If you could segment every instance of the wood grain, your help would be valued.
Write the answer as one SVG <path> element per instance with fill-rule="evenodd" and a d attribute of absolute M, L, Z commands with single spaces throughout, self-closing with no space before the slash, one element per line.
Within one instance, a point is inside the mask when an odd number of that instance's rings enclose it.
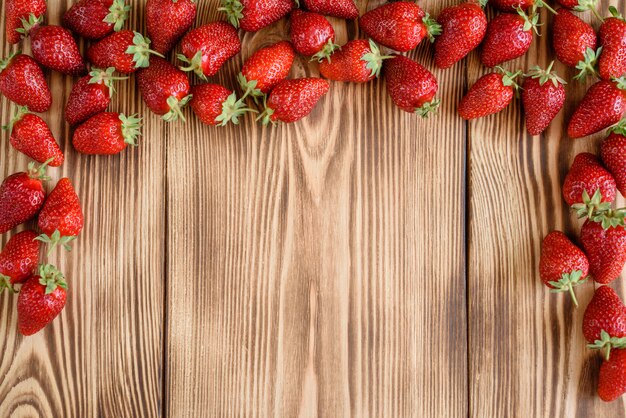
<path fill-rule="evenodd" d="M 568 104 L 542 137 L 531 137 L 524 132 L 523 114 L 519 102 L 497 116 L 469 123 L 469 174 L 468 265 L 470 360 L 470 417 L 626 417 L 623 398 L 607 405 L 595 395 L 599 357 L 586 348 L 582 332 L 582 318 L 585 307 L 593 294 L 593 284 L 589 283 L 577 291 L 580 307 L 576 310 L 568 298 L 549 293 L 539 280 L 537 269 L 542 239 L 550 230 L 561 229 L 575 238 L 581 225 L 569 212 L 561 196 L 561 184 L 575 155 L 582 151 L 597 151 L 602 134 L 591 138 L 572 140 L 566 136 L 567 122 L 592 79 L 586 85 L 571 81 L 567 88 Z M 505 65 L 510 69 L 521 67 L 525 70 L 536 64 L 546 67 L 554 55 L 551 49 L 548 23 L 541 30 L 542 34 L 526 57 Z M 476 58 L 468 65 L 468 82 L 472 83 L 486 71 Z M 623 1 L 601 1 L 600 9 L 606 13 L 610 3 L 626 11 Z M 575 73 L 558 63 L 556 69 L 569 81 Z M 623 280 L 611 285 L 625 297 Z M 586 13 L 583 17 L 591 22 L 592 14 Z M 551 20 L 544 11 L 543 21 Z"/>

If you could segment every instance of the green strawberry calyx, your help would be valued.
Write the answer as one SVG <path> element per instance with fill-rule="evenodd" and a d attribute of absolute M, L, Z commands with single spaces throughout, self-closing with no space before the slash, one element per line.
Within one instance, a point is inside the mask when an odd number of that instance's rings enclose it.
<path fill-rule="evenodd" d="M 261 120 L 263 125 L 266 126 L 271 123 L 272 125 L 276 125 L 277 122 L 271 118 L 275 111 L 271 108 L 267 106 L 266 96 L 265 98 L 264 96 L 264 101 L 263 105 L 264 107 L 264 111 L 256 118 L 256 122 L 257 121 Z"/>
<path fill-rule="evenodd" d="M 599 21 L 603 22 L 604 20 L 598 11 L 597 0 L 578 0 L 578 5 L 573 8 L 574 11 L 580 12 L 591 11 L 596 17 Z"/>
<path fill-rule="evenodd" d="M 386 56 L 382 55 L 378 46 L 374 41 L 370 39 L 369 41 L 370 51 L 362 55 L 360 59 L 366 63 L 366 68 L 370 70 L 371 72 L 370 76 L 378 78 L 383 65 L 383 61 L 387 59 L 393 58 L 393 56 Z"/>
<path fill-rule="evenodd" d="M 0 71 L 1 71 L 8 67 L 8 66 L 13 59 L 14 58 L 22 52 L 18 50 L 10 54 L 7 58 L 0 61 Z"/>
<path fill-rule="evenodd" d="M 222 7 L 219 7 L 218 10 L 226 13 L 229 23 L 233 25 L 235 28 L 239 28 L 239 20 L 244 17 L 242 12 L 244 7 L 240 0 L 222 0 Z"/>
<path fill-rule="evenodd" d="M 518 5 L 515 9 L 519 15 L 524 21 L 523 30 L 527 32 L 533 30 L 539 36 L 539 32 L 538 27 L 540 26 L 539 21 L 539 14 L 534 12 L 529 15 L 524 12 Z"/>
<path fill-rule="evenodd" d="M 419 107 L 415 109 L 415 113 L 423 118 L 427 119 L 432 114 L 436 114 L 437 111 L 440 105 L 440 99 L 433 99 L 432 101 L 424 103 Z"/>
<path fill-rule="evenodd" d="M 71 247 L 69 243 L 77 238 L 76 236 L 61 236 L 60 230 L 57 229 L 49 236 L 43 233 L 34 239 L 48 245 L 49 247 L 47 254 L 47 256 L 50 256 L 54 249 L 60 244 L 67 252 L 71 251 Z"/>
<path fill-rule="evenodd" d="M 28 19 L 22 18 L 20 19 L 22 24 L 21 28 L 16 29 L 16 32 L 20 33 L 25 37 L 29 35 L 31 31 L 36 30 L 43 21 L 43 16 L 38 17 L 31 13 L 28 17 Z"/>
<path fill-rule="evenodd" d="M 180 100 L 175 97 L 176 96 L 171 96 L 167 99 L 167 103 L 170 109 L 171 110 L 161 117 L 165 122 L 171 122 L 175 121 L 179 119 L 186 123 L 186 118 L 182 112 L 182 108 L 187 105 L 194 95 L 190 94 Z"/>
<path fill-rule="evenodd" d="M 135 114 L 128 116 L 122 113 L 118 116 L 121 123 L 122 134 L 124 139 L 125 143 L 133 146 L 137 146 L 136 140 L 141 135 L 142 119 L 139 114 Z"/>
<path fill-rule="evenodd" d="M 341 48 L 336 44 L 334 43 L 332 38 L 327 41 L 327 42 L 322 48 L 322 49 L 312 56 L 310 61 L 315 61 L 320 62 L 326 59 L 330 64 L 331 60 L 331 56 L 336 50 Z"/>
<path fill-rule="evenodd" d="M 559 77 L 557 73 L 553 71 L 554 61 L 552 61 L 546 70 L 544 70 L 538 66 L 533 66 L 527 76 L 535 79 L 539 79 L 539 84 L 542 86 L 549 81 L 553 82 L 554 87 L 558 87 L 561 85 L 567 84 L 566 81 Z"/>
<path fill-rule="evenodd" d="M 558 14 L 558 12 L 549 5 L 546 1 L 540 0 L 536 0 L 534 4 L 533 5 L 533 10 L 532 8 L 533 13 L 536 13 L 539 8 L 545 8 L 551 12 L 553 14 Z"/>
<path fill-rule="evenodd" d="M 620 14 L 620 13 L 616 7 L 614 6 L 610 6 L 609 9 L 610 14 L 611 12 L 612 17 L 626 22 L 626 18 Z"/>
<path fill-rule="evenodd" d="M 582 277 L 583 273 L 581 270 L 575 270 L 569 273 L 563 273 L 561 279 L 558 281 L 553 281 L 547 282 L 554 288 L 550 290 L 553 293 L 569 292 L 570 295 L 575 306 L 578 307 L 578 302 L 574 291 L 574 287 L 583 284 L 587 281 L 588 277 Z"/>
<path fill-rule="evenodd" d="M 238 82 L 241 88 L 244 93 L 241 99 L 242 100 L 248 96 L 254 97 L 255 102 L 257 102 L 258 98 L 265 97 L 265 94 L 261 90 L 257 88 L 258 80 L 248 80 L 244 74 L 240 72 L 237 77 Z"/>
<path fill-rule="evenodd" d="M 610 359 L 610 355 L 611 349 L 616 348 L 622 349 L 626 347 L 626 337 L 619 338 L 610 336 L 609 333 L 604 330 L 601 330 L 600 339 L 596 340 L 592 343 L 588 344 L 588 348 L 593 349 L 604 350 L 604 356 L 607 361 Z"/>
<path fill-rule="evenodd" d="M 573 78 L 577 80 L 581 79 L 589 75 L 597 75 L 597 66 L 598 60 L 602 51 L 602 47 L 600 47 L 596 50 L 588 46 L 583 55 L 584 59 L 580 61 L 575 68 L 581 71 Z"/>
<path fill-rule="evenodd" d="M 27 172 L 28 176 L 32 179 L 38 179 L 44 181 L 50 180 L 50 177 L 46 173 L 46 169 L 49 163 L 53 161 L 55 157 L 51 157 L 42 164 L 36 167 L 35 162 L 30 162 L 28 166 L 28 170 Z"/>
<path fill-rule="evenodd" d="M 503 67 L 497 66 L 496 70 L 502 74 L 502 83 L 504 86 L 511 87 L 517 92 L 519 91 L 520 87 L 516 82 L 515 79 L 524 73 L 520 70 L 516 71 L 515 73 L 507 71 Z"/>
<path fill-rule="evenodd" d="M 572 208 L 576 213 L 579 219 L 587 218 L 592 219 L 597 216 L 604 214 L 611 210 L 611 203 L 602 201 L 603 195 L 598 187 L 591 198 L 587 190 L 583 190 L 582 196 L 583 202 L 573 204 Z"/>
<path fill-rule="evenodd" d="M 0 275 L 0 294 L 6 289 L 13 293 L 18 293 L 18 292 L 14 287 L 11 282 L 11 278 L 8 276 L 1 274 Z"/>
<path fill-rule="evenodd" d="M 112 97 L 115 91 L 113 82 L 119 80 L 125 80 L 129 77 L 117 77 L 113 76 L 115 69 L 114 67 L 110 67 L 105 70 L 94 68 L 89 74 L 91 77 L 88 84 L 101 84 L 107 87 L 109 92 L 109 96 Z"/>
<path fill-rule="evenodd" d="M 617 123 L 617 124 L 608 129 L 608 133 L 614 133 L 622 136 L 626 136 L 626 118 L 625 118 L 621 120 Z"/>
<path fill-rule="evenodd" d="M 427 13 L 426 13 L 422 20 L 423 23 L 426 28 L 428 37 L 431 43 L 435 42 L 435 37 L 442 33 L 442 26 L 434 19 Z"/>
<path fill-rule="evenodd" d="M 257 113 L 259 112 L 251 108 L 246 107 L 245 103 L 243 102 L 243 98 L 238 100 L 234 92 L 227 97 L 227 98 L 222 104 L 222 113 L 216 117 L 215 122 L 221 122 L 217 125 L 222 126 L 226 126 L 230 122 L 235 125 L 239 125 L 239 118 L 245 114 L 249 112 Z"/>
<path fill-rule="evenodd" d="M 177 57 L 179 60 L 189 65 L 186 67 L 178 67 L 183 71 L 188 72 L 192 71 L 201 79 L 206 81 L 207 79 L 206 75 L 204 74 L 202 66 L 203 62 L 203 55 L 201 50 L 198 50 L 191 59 L 187 58 L 184 54 L 178 54 Z"/>
<path fill-rule="evenodd" d="M 2 129 L 11 133 L 14 125 L 19 121 L 27 114 L 31 113 L 26 106 L 19 106 L 17 109 L 16 113 L 9 123 L 8 125 L 4 125 L 3 124 Z"/>
<path fill-rule="evenodd" d="M 614 82 L 616 87 L 621 90 L 626 90 L 626 76 L 624 76 L 617 78 L 618 77 L 613 78 L 613 82 Z"/>
<path fill-rule="evenodd" d="M 45 294 L 52 294 L 59 286 L 63 289 L 67 289 L 67 284 L 64 276 L 54 265 L 50 264 L 41 264 L 39 267 L 39 283 L 46 287 Z"/>
<path fill-rule="evenodd" d="M 489 0 L 477 0 L 477 3 L 483 8 L 487 5 L 488 1 Z"/>
<path fill-rule="evenodd" d="M 124 24 L 128 17 L 131 6 L 126 4 L 125 0 L 114 0 L 112 5 L 110 6 L 108 15 L 102 21 L 114 25 L 114 31 L 118 32 L 123 28 Z"/>
<path fill-rule="evenodd" d="M 164 56 L 156 51 L 150 49 L 150 45 L 151 41 L 140 33 L 134 31 L 133 45 L 129 46 L 125 52 L 125 53 L 133 56 L 133 61 L 135 64 L 135 68 L 144 68 L 149 67 L 150 55 L 153 54 L 162 58 L 166 58 Z"/>

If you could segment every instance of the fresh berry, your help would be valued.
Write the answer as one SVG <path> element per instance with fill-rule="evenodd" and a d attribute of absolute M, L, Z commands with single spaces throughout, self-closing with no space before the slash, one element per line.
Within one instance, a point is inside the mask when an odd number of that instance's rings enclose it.
<path fill-rule="evenodd" d="M 138 71 L 138 83 L 144 101 L 153 112 L 158 115 L 162 115 L 163 120 L 170 122 L 179 119 L 186 121 L 181 109 L 188 103 L 191 98 L 189 94 L 190 87 L 188 79 L 186 74 L 172 65 L 167 61 L 158 57 L 152 57 L 150 66 L 142 69 Z"/>
<path fill-rule="evenodd" d="M 259 117 L 266 126 L 269 123 L 278 121 L 290 123 L 301 119 L 309 114 L 322 96 L 326 94 L 329 88 L 329 81 L 319 78 L 301 78 L 281 81 L 277 86 L 273 88 L 267 100 L 265 110 Z"/>
<path fill-rule="evenodd" d="M 601 157 L 604 164 L 608 170 L 613 176 L 616 182 L 617 188 L 626 198 L 626 120 L 622 120 L 609 134 L 609 136 L 602 142 L 601 149 Z"/>
<path fill-rule="evenodd" d="M 614 349 L 609 361 L 604 361 L 600 367 L 597 393 L 602 400 L 608 402 L 615 400 L 626 393 L 626 349 Z"/>
<path fill-rule="evenodd" d="M 626 231 L 624 228 L 624 212 L 610 209 L 605 211 L 599 211 L 584 223 L 581 232 L 580 240 L 589 259 L 590 265 L 590 272 L 596 282 L 602 284 L 607 284 L 619 277 L 626 263 Z"/>
<path fill-rule="evenodd" d="M 293 0 L 221 0 L 222 6 L 218 10 L 225 12 L 228 20 L 235 28 L 240 28 L 245 31 L 254 32 L 259 30 L 279 20 L 288 14 L 294 6 Z"/>
<path fill-rule="evenodd" d="M 540 278 L 545 285 L 552 289 L 552 292 L 569 292 L 575 305 L 579 306 L 575 295 L 574 288 L 587 280 L 589 268 L 589 263 L 583 251 L 573 244 L 566 235 L 559 231 L 551 231 L 544 239 L 542 243 L 541 253 L 539 266 Z"/>
<path fill-rule="evenodd" d="M 377 43 L 401 52 L 409 51 L 416 48 L 426 36 L 434 43 L 435 36 L 441 34 L 441 26 L 427 14 L 415 3 L 401 1 L 392 3 L 386 3 L 364 14 L 359 20 L 359 27 Z"/>
<path fill-rule="evenodd" d="M 123 114 L 108 112 L 103 112 L 92 117 L 77 128 L 74 132 L 72 142 L 75 149 L 79 152 L 84 154 L 99 155 L 111 155 L 119 153 L 129 145 L 136 145 L 136 140 L 140 134 L 141 124 L 141 119 L 137 115 L 127 116 Z"/>
<path fill-rule="evenodd" d="M 558 60 L 568 66 L 580 69 L 580 73 L 574 78 L 582 78 L 588 74 L 595 75 L 596 71 L 597 59 L 599 54 L 596 50 L 597 44 L 597 37 L 593 27 L 569 11 L 561 8 L 558 13 L 554 18 L 553 22 L 552 41 L 555 52 Z"/>
<path fill-rule="evenodd" d="M 521 74 L 521 70 L 515 73 L 511 73 L 499 68 L 499 72 L 490 73 L 483 76 L 471 87 L 460 103 L 458 109 L 458 113 L 463 119 L 468 120 L 483 117 L 500 112 L 506 108 L 512 101 L 519 86 L 515 83 L 515 79 Z"/>
<path fill-rule="evenodd" d="M 335 33 L 333 28 L 329 21 L 322 15 L 297 9 L 290 14 L 290 35 L 291 41 L 296 52 L 305 56 L 311 56 L 314 60 L 321 61 L 325 59 L 329 59 L 330 55 L 339 47 L 335 44 Z"/>
<path fill-rule="evenodd" d="M 193 86 L 191 90 L 193 98 L 190 103 L 191 108 L 199 119 L 204 123 L 208 125 L 217 125 L 224 126 L 230 122 L 237 125 L 241 116 L 248 112 L 254 111 L 246 107 L 242 100 L 238 100 L 234 92 L 220 85 L 210 83 Z"/>
<path fill-rule="evenodd" d="M 12 284 L 21 283 L 27 279 L 33 274 L 39 259 L 39 242 L 34 239 L 38 236 L 34 231 L 26 230 L 12 236 L 0 253 L 0 292 L 5 288 L 12 290 Z"/>
<path fill-rule="evenodd" d="M 421 65 L 407 57 L 398 55 L 386 61 L 384 65 L 384 74 L 387 86 L 387 90 L 394 103 L 401 109 L 410 113 L 415 113 L 423 117 L 427 117 L 432 113 L 436 111 L 439 105 L 439 100 L 434 98 L 439 88 L 437 80 L 433 74 Z"/>
<path fill-rule="evenodd" d="M 360 39 L 350 41 L 331 55 L 329 60 L 320 62 L 319 69 L 322 76 L 330 80 L 361 83 L 369 81 L 379 76 L 381 70 L 383 65 L 383 60 L 393 58 L 390 56 L 383 56 L 378 47 L 372 40 L 366 40 Z"/>
<path fill-rule="evenodd" d="M 178 54 L 178 58 L 190 66 L 181 69 L 185 71 L 194 71 L 197 76 L 204 80 L 209 76 L 215 75 L 221 67 L 223 63 L 233 56 L 239 53 L 241 49 L 241 44 L 236 29 L 231 25 L 225 22 L 213 22 L 192 30 L 185 35 L 181 42 L 181 46 L 182 54 Z"/>
<path fill-rule="evenodd" d="M 483 8 L 487 0 L 480 0 L 478 1 L 470 1 L 445 8 L 440 14 L 437 20 L 441 27 L 441 35 L 437 37 L 434 44 L 435 52 L 435 63 L 439 68 L 444 69 L 451 67 L 480 45 L 486 33 L 487 25 L 487 19 Z"/>
<path fill-rule="evenodd" d="M 537 66 L 533 68 L 525 79 L 522 86 L 522 96 L 525 114 L 526 128 L 531 135 L 540 135 L 550 124 L 562 108 L 565 102 L 566 97 L 564 85 L 567 83 L 552 71 L 553 61 L 546 71 Z"/>
<path fill-rule="evenodd" d="M 48 255 L 52 252 L 55 247 L 60 244 L 67 250 L 70 251 L 69 242 L 75 239 L 82 230 L 84 221 L 79 199 L 72 185 L 71 181 L 67 178 L 61 178 L 48 196 L 38 217 L 38 226 L 43 233 L 37 239 L 49 245 Z"/>
<path fill-rule="evenodd" d="M 48 166 L 57 167 L 63 164 L 64 156 L 46 122 L 40 117 L 29 112 L 26 107 L 20 107 L 9 125 L 3 128 L 10 132 L 10 142 L 13 147 L 39 163 L 44 163 L 49 160 Z"/>
<path fill-rule="evenodd" d="M 22 54 L 16 54 L 0 62 L 0 93 L 18 105 L 28 107 L 30 111 L 41 113 L 46 112 L 50 107 L 52 103 L 52 98 L 50 90 L 42 70 L 34 59 L 29 56 Z"/>
<path fill-rule="evenodd" d="M 42 19 L 47 10 L 46 0 L 5 0 L 5 19 L 6 39 L 11 44 L 18 44 L 26 32 L 23 26 L 23 21 L 28 21 L 31 15 L 33 21 L 38 21 Z"/>
<path fill-rule="evenodd" d="M 114 33 L 94 44 L 87 50 L 87 58 L 96 68 L 106 68 L 113 67 L 117 72 L 128 74 L 133 73 L 140 68 L 148 67 L 150 62 L 150 55 L 154 54 L 164 59 L 163 55 L 150 49 L 150 40 L 139 33 L 128 30 L 123 30 Z"/>
<path fill-rule="evenodd" d="M 519 8 L 525 11 L 533 7 L 535 10 L 540 7 L 544 7 L 551 11 L 551 12 L 556 13 L 545 1 L 539 0 L 489 0 L 489 4 L 495 8 L 501 11 L 506 12 L 515 12 L 516 9 Z"/>
<path fill-rule="evenodd" d="M 626 77 L 612 81 L 606 81 L 602 80 L 593 85 L 588 91 L 571 118 L 568 127 L 568 135 L 572 138 L 578 138 L 593 134 L 609 127 L 619 122 L 622 117 L 626 114 Z"/>
<path fill-rule="evenodd" d="M 63 15 L 63 25 L 78 35 L 85 38 L 93 40 L 101 39 L 115 31 L 121 30 L 128 16 L 130 9 L 130 5 L 126 5 L 125 0 L 79 0 Z"/>
<path fill-rule="evenodd" d="M 246 60 L 238 77 L 239 84 L 244 92 L 244 96 L 260 97 L 269 93 L 271 89 L 288 76 L 295 57 L 295 52 L 289 41 L 281 41 L 258 50 Z"/>
<path fill-rule="evenodd" d="M 0 186 L 0 235 L 19 225 L 35 217 L 39 212 L 44 204 L 45 192 L 41 181 L 49 179 L 45 174 L 46 163 L 37 168 L 34 163 L 30 163 L 28 167 L 28 172 L 19 172 L 9 176 L 4 180 Z"/>
<path fill-rule="evenodd" d="M 569 206 L 586 203 L 585 192 L 587 197 L 592 196 L 599 192 L 601 196 L 601 202 L 611 202 L 615 200 L 616 196 L 616 183 L 613 177 L 602 165 L 598 158 L 594 155 L 590 153 L 581 153 L 576 156 L 568 173 L 565 178 L 562 190 L 563 197 Z"/>
<path fill-rule="evenodd" d="M 585 311 L 583 318 L 583 332 L 585 339 L 590 343 L 589 348 L 604 350 L 605 359 L 610 359 L 611 348 L 623 348 L 626 341 L 626 308 L 616 292 L 608 286 L 601 286 L 595 292 Z"/>
<path fill-rule="evenodd" d="M 519 57 L 525 54 L 530 48 L 533 38 L 533 31 L 537 32 L 538 14 L 528 16 L 522 9 L 517 9 L 519 13 L 515 14 L 505 13 L 498 15 L 489 22 L 483 45 L 481 60 L 483 64 L 488 67 L 493 67 L 505 62 Z"/>
<path fill-rule="evenodd" d="M 86 66 L 78 48 L 78 46 L 70 31 L 60 26 L 40 26 L 37 24 L 29 30 L 31 40 L 31 46 L 33 58 L 41 65 L 45 67 L 67 75 L 78 76 L 85 74 L 86 70 Z"/>
<path fill-rule="evenodd" d="M 145 7 L 147 32 L 153 43 L 153 49 L 161 54 L 167 54 L 175 45 L 178 41 L 191 27 L 195 20 L 197 11 L 196 0 L 147 0 Z"/>
<path fill-rule="evenodd" d="M 602 52 L 599 59 L 599 74 L 602 79 L 609 80 L 626 76 L 626 20 L 619 13 L 615 7 L 611 6 L 609 9 L 613 17 L 606 19 L 601 26 L 598 34 L 599 44 L 602 48 Z"/>
<path fill-rule="evenodd" d="M 331 16 L 346 19 L 355 19 L 359 17 L 359 11 L 353 0 L 303 0 L 304 5 L 307 10 L 323 15 Z"/>
<path fill-rule="evenodd" d="M 63 275 L 53 265 L 44 265 L 40 266 L 38 275 L 33 276 L 25 282 L 20 290 L 17 303 L 18 323 L 18 327 L 21 334 L 26 336 L 35 334 L 56 318 L 63 309 L 66 302 L 66 293 L 67 285 Z"/>

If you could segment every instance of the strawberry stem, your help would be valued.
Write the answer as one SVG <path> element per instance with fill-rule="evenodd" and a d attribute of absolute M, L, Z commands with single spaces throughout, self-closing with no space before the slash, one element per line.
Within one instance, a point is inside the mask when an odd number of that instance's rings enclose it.
<path fill-rule="evenodd" d="M 543 86 L 546 82 L 551 81 L 556 88 L 561 84 L 568 84 L 554 72 L 552 70 L 554 64 L 553 60 L 545 71 L 538 66 L 534 66 L 526 76 L 530 77 L 534 79 L 539 79 L 540 86 Z"/>
<path fill-rule="evenodd" d="M 28 20 L 21 18 L 22 27 L 15 30 L 21 34 L 25 37 L 29 36 L 30 32 L 36 31 L 39 26 L 43 21 L 43 16 L 36 17 L 32 12 L 28 17 Z"/>
<path fill-rule="evenodd" d="M 258 103 L 258 98 L 265 97 L 265 94 L 261 90 L 256 87 L 258 82 L 257 80 L 248 80 L 244 74 L 240 72 L 237 77 L 238 82 L 241 88 L 244 93 L 240 100 L 244 100 L 248 96 L 252 96 L 255 102 Z"/>
<path fill-rule="evenodd" d="M 442 26 L 434 19 L 427 13 L 426 13 L 422 20 L 422 21 L 425 26 L 427 30 L 427 35 L 431 43 L 435 43 L 435 37 L 442 33 Z"/>
<path fill-rule="evenodd" d="M 14 57 L 21 53 L 22 52 L 18 50 L 10 54 L 7 58 L 0 61 L 0 71 L 4 70 L 10 63 Z"/>
<path fill-rule="evenodd" d="M 599 47 L 595 52 L 592 47 L 588 47 L 584 53 L 584 60 L 579 61 L 576 67 L 580 72 L 573 78 L 576 80 L 586 77 L 588 75 L 596 75 L 597 77 L 597 72 L 596 68 L 599 57 L 602 51 L 602 47 Z"/>
<path fill-rule="evenodd" d="M 60 230 L 56 229 L 50 236 L 42 234 L 35 238 L 35 240 L 39 241 L 50 246 L 47 253 L 48 258 L 52 254 L 53 250 L 59 245 L 63 246 L 68 252 L 71 251 L 71 247 L 69 243 L 77 238 L 76 236 L 61 236 Z"/>
<path fill-rule="evenodd" d="M 320 62 L 326 59 L 330 64 L 331 60 L 331 56 L 336 49 L 341 49 L 338 45 L 333 42 L 333 39 L 329 39 L 327 43 L 323 47 L 322 49 L 312 56 L 310 61 L 316 61 Z"/>
<path fill-rule="evenodd" d="M 28 176 L 32 179 L 38 179 L 44 181 L 50 180 L 50 177 L 46 173 L 46 168 L 50 162 L 54 161 L 54 157 L 51 157 L 38 167 L 36 167 L 34 162 L 29 163 L 28 168 Z"/>
<path fill-rule="evenodd" d="M 152 54 L 160 57 L 165 59 L 165 56 L 156 51 L 150 49 L 149 46 L 151 42 L 147 37 L 145 37 L 140 33 L 134 31 L 133 45 L 129 46 L 125 52 L 125 53 L 133 56 L 133 62 L 135 62 L 135 68 L 145 68 L 149 66 L 150 55 Z"/>
<path fill-rule="evenodd" d="M 18 106 L 17 109 L 16 113 L 9 123 L 8 125 L 4 125 L 3 124 L 2 129 L 9 132 L 10 135 L 11 133 L 14 125 L 23 118 L 26 114 L 30 113 L 27 107 L 25 106 Z"/>
<path fill-rule="evenodd" d="M 141 136 L 142 118 L 137 114 L 127 116 L 122 113 L 119 115 L 119 119 L 122 125 L 122 134 L 124 138 L 125 143 L 133 146 L 137 146 L 136 139 Z"/>
<path fill-rule="evenodd" d="M 242 3 L 238 0 L 222 0 L 222 7 L 218 7 L 218 11 L 226 12 L 229 23 L 232 24 L 235 28 L 239 28 L 239 20 L 243 18 L 243 7 Z"/>
<path fill-rule="evenodd" d="M 60 287 L 67 290 L 67 284 L 65 280 L 64 276 L 54 265 L 50 264 L 41 264 L 39 267 L 39 283 L 47 288 L 46 289 L 45 294 L 50 294 L 55 291 L 57 287 Z"/>
<path fill-rule="evenodd" d="M 179 101 L 175 96 L 171 96 L 167 99 L 167 103 L 170 108 L 169 112 L 162 116 L 162 119 L 167 122 L 171 122 L 175 121 L 179 119 L 186 123 L 186 118 L 182 112 L 182 108 L 194 97 L 190 94 Z"/>
<path fill-rule="evenodd" d="M 551 292 L 554 293 L 568 292 L 570 295 L 576 307 L 578 307 L 578 302 L 574 291 L 574 287 L 582 284 L 587 281 L 588 277 L 582 277 L 583 272 L 580 270 L 575 270 L 568 273 L 563 273 L 559 281 L 552 281 L 548 282 L 550 286 L 552 286 Z"/>
<path fill-rule="evenodd" d="M 218 122 L 222 122 L 218 125 L 225 126 L 230 122 L 235 125 L 239 125 L 239 118 L 246 113 L 250 112 L 257 113 L 259 112 L 255 110 L 250 108 L 245 107 L 245 103 L 243 102 L 243 98 L 238 100 L 234 92 L 228 96 L 228 97 L 222 104 L 222 112 L 215 120 Z"/>
<path fill-rule="evenodd" d="M 91 77 L 88 84 L 102 84 L 108 88 L 109 92 L 109 97 L 112 97 L 115 91 L 113 81 L 119 81 L 128 79 L 128 77 L 114 77 L 113 74 L 115 71 L 115 67 L 110 67 L 105 70 L 94 68 L 89 74 Z"/>
<path fill-rule="evenodd" d="M 125 3 L 125 0 L 114 0 L 112 4 L 109 9 L 109 13 L 102 21 L 106 23 L 114 24 L 114 31 L 116 32 L 120 31 L 123 27 L 125 22 L 128 18 L 131 7 Z"/>
<path fill-rule="evenodd" d="M 370 52 L 363 54 L 360 59 L 366 63 L 366 68 L 372 71 L 371 72 L 370 76 L 375 78 L 379 77 L 381 69 L 382 69 L 383 61 L 387 59 L 393 58 L 393 56 L 385 56 L 381 55 L 380 50 L 378 46 L 374 41 L 369 39 Z"/>
<path fill-rule="evenodd" d="M 12 284 L 11 281 L 10 277 L 6 276 L 7 275 L 0 274 L 0 293 L 1 293 L 6 289 L 13 293 L 18 293 L 17 291 Z"/>
<path fill-rule="evenodd" d="M 432 101 L 424 103 L 421 107 L 415 109 L 415 113 L 423 118 L 427 119 L 432 114 L 436 114 L 437 111 L 440 105 L 440 100 L 438 99 L 433 99 Z"/>
<path fill-rule="evenodd" d="M 182 62 L 189 64 L 189 66 L 185 67 L 178 67 L 183 71 L 188 72 L 192 71 L 200 78 L 205 81 L 208 79 L 204 73 L 202 66 L 203 62 L 202 50 L 198 50 L 191 59 L 187 58 L 184 54 L 178 54 L 177 57 Z"/>

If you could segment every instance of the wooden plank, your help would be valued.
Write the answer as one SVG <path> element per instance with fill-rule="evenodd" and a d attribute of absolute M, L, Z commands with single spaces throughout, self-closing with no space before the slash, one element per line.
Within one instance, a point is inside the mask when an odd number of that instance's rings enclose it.
<path fill-rule="evenodd" d="M 63 108 L 73 83 L 70 79 L 53 73 L 50 77 L 54 100 L 53 108 L 44 116 L 67 156 L 61 169 L 50 169 L 49 173 L 54 179 L 46 184 L 49 191 L 60 177 L 67 176 L 71 178 L 81 198 L 86 224 L 71 253 L 63 254 L 59 250 L 49 259 L 66 274 L 70 287 L 67 305 L 63 313 L 44 331 L 32 337 L 20 337 L 16 328 L 16 297 L 6 294 L 0 298 L 0 346 L 2 353 L 0 364 L 0 416 L 93 417 L 159 416 L 161 409 L 162 379 L 161 369 L 164 290 L 164 248 L 162 241 L 165 226 L 164 185 L 164 125 L 155 117 L 148 117 L 141 145 L 112 158 L 79 156 L 71 146 L 70 133 L 63 119 Z M 118 93 L 111 107 L 115 111 L 147 113 L 134 86 L 134 79 L 118 84 Z M 8 134 L 3 132 L 0 147 L 0 173 L 3 177 L 26 168 L 28 160 L 10 147 Z M 48 2 L 48 21 L 57 25 L 70 2 Z M 134 27 L 143 27 L 142 2 L 133 2 L 134 6 L 130 24 Z M 2 122 L 7 124 L 15 108 L 2 99 Z M 1 27 L 2 55 L 10 53 Z M 0 238 L 3 245 L 9 237 L 5 235 Z"/>
<path fill-rule="evenodd" d="M 561 184 L 575 155 L 586 150 L 597 152 L 601 135 L 586 139 L 570 140 L 566 134 L 567 121 L 592 80 L 583 85 L 573 81 L 567 86 L 568 103 L 543 137 L 530 137 L 525 132 L 522 111 L 518 102 L 500 115 L 469 123 L 469 242 L 468 263 L 470 358 L 470 417 L 626 417 L 623 398 L 610 404 L 602 402 L 595 394 L 599 364 L 599 357 L 586 348 L 582 332 L 582 318 L 585 308 L 593 293 L 593 284 L 589 283 L 577 291 L 581 307 L 576 310 L 567 298 L 551 294 L 540 282 L 537 269 L 542 238 L 552 229 L 561 229 L 574 236 L 579 232 L 580 223 L 569 212 L 561 196 Z M 545 68 L 555 54 L 550 48 L 549 23 L 541 28 L 542 35 L 525 58 L 506 65 L 510 69 L 521 67 L 526 70 L 537 63 Z M 468 82 L 472 83 L 486 71 L 475 58 L 469 66 Z M 601 10 L 606 11 L 610 3 L 625 11 L 624 1 L 602 1 Z M 575 73 L 558 63 L 556 69 L 569 80 Z M 623 280 L 611 285 L 625 296 Z M 591 13 L 584 15 L 591 22 Z"/>
<path fill-rule="evenodd" d="M 459 65 L 447 72 L 437 72 L 444 101 L 441 115 L 427 122 L 394 108 L 381 82 L 359 85 L 332 83 L 330 92 L 307 119 L 297 124 L 263 128 L 247 120 L 239 127 L 209 128 L 194 120 L 170 125 L 167 140 L 168 218 L 166 416 L 335 416 L 433 416 L 467 416 L 467 394 L 464 221 L 465 124 L 454 115 L 454 107 L 462 95 L 465 66 Z M 287 29 L 284 21 L 243 38 L 243 55 L 229 61 L 215 80 L 232 87 L 243 60 L 260 47 L 283 38 Z M 197 25 L 221 18 L 215 0 L 200 3 Z M 333 20 L 341 44 L 358 34 L 357 24 Z M 317 75 L 317 69 L 299 59 L 291 76 Z M 409 55 L 433 68 L 429 45 Z M 433 14 L 456 0 L 444 1 L 421 2 Z M 359 3 L 362 12 L 380 3 Z"/>

